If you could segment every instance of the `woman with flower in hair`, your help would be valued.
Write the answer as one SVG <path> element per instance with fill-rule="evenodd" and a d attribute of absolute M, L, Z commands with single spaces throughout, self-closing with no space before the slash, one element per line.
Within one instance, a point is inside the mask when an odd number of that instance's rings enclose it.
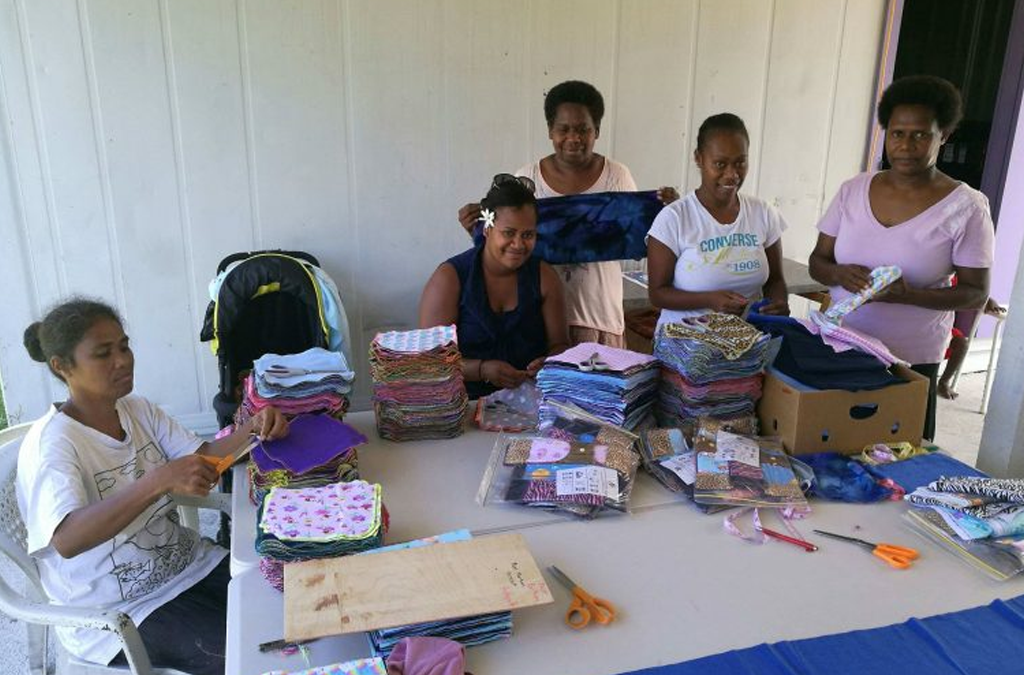
<path fill-rule="evenodd" d="M 561 280 L 551 266 L 531 256 L 536 240 L 537 216 L 533 182 L 528 178 L 499 173 L 494 179 L 486 197 L 481 202 L 481 217 L 484 222 L 484 245 L 470 249 L 442 263 L 434 272 L 423 291 L 419 311 L 420 327 L 456 324 L 468 395 L 479 398 L 499 388 L 515 388 L 538 371 L 547 355 L 558 353 L 569 347 Z"/>
<path fill-rule="evenodd" d="M 516 175 L 527 177 L 536 185 L 535 195 L 541 199 L 603 192 L 637 192 L 637 187 L 631 172 L 625 165 L 595 151 L 605 110 L 604 98 L 592 84 L 570 79 L 552 87 L 544 98 L 544 112 L 553 153 L 518 169 Z M 558 265 L 558 273 L 565 285 L 565 312 L 571 344 L 594 342 L 620 348 L 626 348 L 623 303 L 622 267 L 618 261 Z M 481 207 L 480 203 L 468 203 L 458 211 L 459 223 L 471 233 L 479 221 Z M 678 193 L 672 186 L 658 189 L 658 198 L 666 205 L 678 199 Z"/>

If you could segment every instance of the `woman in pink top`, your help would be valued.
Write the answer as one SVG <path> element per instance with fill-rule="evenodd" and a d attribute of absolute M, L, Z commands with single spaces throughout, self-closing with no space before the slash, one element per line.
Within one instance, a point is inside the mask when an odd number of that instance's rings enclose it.
<path fill-rule="evenodd" d="M 818 226 L 820 233 L 809 263 L 812 277 L 830 287 L 835 302 L 868 286 L 870 269 L 882 265 L 898 265 L 904 275 L 882 295 L 849 315 L 843 323 L 882 340 L 893 353 L 931 380 L 924 438 L 934 439 L 937 372 L 949 338 L 954 310 L 982 308 L 988 296 L 989 272 L 992 263 L 994 229 L 985 195 L 947 176 L 935 167 L 939 151 L 963 115 L 960 94 L 950 82 L 933 76 L 912 76 L 895 81 L 884 93 L 878 107 L 878 121 L 885 130 L 885 149 L 891 169 L 861 174 L 843 184 Z M 958 284 L 951 287 L 950 278 L 956 272 Z"/>

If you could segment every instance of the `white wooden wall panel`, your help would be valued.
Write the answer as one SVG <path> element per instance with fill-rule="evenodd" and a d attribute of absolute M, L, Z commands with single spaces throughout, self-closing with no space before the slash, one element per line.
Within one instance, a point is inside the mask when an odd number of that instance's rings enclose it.
<path fill-rule="evenodd" d="M 615 84 L 616 95 L 613 134 L 615 145 L 613 156 L 629 166 L 640 189 L 651 189 L 665 185 L 681 185 L 685 183 L 687 169 L 690 165 L 696 127 L 691 127 L 691 100 L 694 89 L 694 60 L 696 49 L 698 1 L 658 0 L 641 3 L 623 3 L 619 30 Z"/>
<path fill-rule="evenodd" d="M 181 215 L 186 257 L 186 276 L 180 290 L 190 309 L 189 335 L 194 352 L 193 370 L 198 373 L 200 406 L 192 411 L 204 409 L 218 388 L 218 378 L 208 346 L 198 342 L 198 333 L 208 300 L 208 282 L 221 258 L 230 252 L 255 248 L 252 200 L 255 194 L 250 188 L 242 72 L 238 37 L 239 13 L 233 0 L 175 0 L 161 4 L 163 31 L 166 48 L 176 140 L 175 167 L 182 211 Z"/>
<path fill-rule="evenodd" d="M 816 238 L 815 223 L 820 202 L 821 179 L 827 157 L 836 73 L 844 23 L 844 0 L 782 0 L 776 4 L 764 108 L 763 131 L 757 144 L 759 160 L 747 182 L 781 210 L 790 226 L 784 244 L 784 254 L 806 261 Z M 814 26 L 817 39 L 807 40 L 807 26 Z"/>
<path fill-rule="evenodd" d="M 743 118 L 751 138 L 751 143 L 746 190 L 758 195 L 757 177 L 761 159 L 757 152 L 761 146 L 771 46 L 775 0 L 732 0 L 728 2 L 701 2 L 698 14 L 697 51 L 695 65 L 695 81 L 691 112 L 692 137 L 690 146 L 695 146 L 697 131 L 702 121 L 708 116 L 723 112 L 732 112 Z M 700 182 L 699 170 L 690 161 L 687 165 L 687 189 L 695 188 Z"/>
<path fill-rule="evenodd" d="M 642 189 L 669 183 L 692 188 L 699 180 L 691 159 L 697 128 L 706 115 L 729 110 L 744 118 L 752 135 L 751 167 L 746 190 L 779 204 L 792 226 L 785 239 L 787 254 L 800 257 L 813 247 L 815 221 L 841 181 L 862 169 L 885 0 L 565 0 L 384 0 L 370 3 L 351 0 L 3 0 L 0 4 L 0 152 L 0 281 L 8 291 L 0 331 L 0 374 L 11 411 L 28 420 L 62 392 L 21 349 L 21 330 L 53 301 L 75 291 L 116 302 L 127 318 L 138 358 L 137 388 L 199 428 L 210 419 L 209 402 L 217 386 L 214 357 L 196 339 L 216 263 L 228 253 L 262 247 L 304 249 L 318 256 L 342 291 L 352 328 L 359 378 L 356 403 L 365 405 L 369 390 L 363 354 L 377 330 L 414 326 L 421 286 L 438 263 L 469 245 L 454 216 L 460 204 L 482 197 L 494 172 L 510 171 L 550 151 L 542 110 L 544 92 L 566 78 L 590 80 L 605 94 L 607 108 L 597 149 L 628 164 Z"/>
<path fill-rule="evenodd" d="M 866 139 L 874 125 L 874 113 L 876 78 L 881 49 L 887 3 L 847 0 L 832 112 L 831 128 L 825 168 L 819 192 L 823 202 L 818 212 L 824 211 L 843 182 L 851 177 L 849 167 L 857 160 L 866 168 L 867 146 Z M 867 68 L 868 63 L 874 64 L 874 68 Z"/>

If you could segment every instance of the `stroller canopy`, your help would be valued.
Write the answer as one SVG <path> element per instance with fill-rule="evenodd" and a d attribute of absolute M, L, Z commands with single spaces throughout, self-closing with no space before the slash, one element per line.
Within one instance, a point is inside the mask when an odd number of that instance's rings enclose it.
<path fill-rule="evenodd" d="M 200 339 L 211 342 L 211 351 L 219 356 L 232 355 L 231 360 L 237 364 L 248 363 L 268 352 L 287 354 L 302 351 L 312 347 L 328 347 L 329 330 L 323 309 L 323 300 L 317 279 L 301 260 L 288 254 L 268 252 L 254 254 L 238 262 L 218 276 L 213 283 L 220 284 L 208 309 Z"/>

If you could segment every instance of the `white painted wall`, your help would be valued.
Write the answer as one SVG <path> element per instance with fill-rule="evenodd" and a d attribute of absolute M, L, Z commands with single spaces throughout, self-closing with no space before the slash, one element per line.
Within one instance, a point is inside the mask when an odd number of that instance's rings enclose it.
<path fill-rule="evenodd" d="M 197 427 L 207 420 L 216 383 L 215 358 L 197 340 L 209 280 L 219 259 L 230 252 L 259 248 L 305 249 L 317 255 L 340 286 L 350 317 L 357 356 L 378 330 L 412 326 L 421 286 L 437 263 L 468 245 L 454 217 L 459 205 L 482 196 L 492 174 L 513 169 L 550 151 L 541 106 L 545 90 L 566 78 L 586 79 L 603 91 L 608 109 L 597 149 L 629 165 L 642 189 L 669 183 L 693 188 L 699 180 L 689 158 L 701 119 L 727 109 L 744 117 L 752 134 L 752 165 L 746 190 L 778 203 L 792 225 L 783 242 L 788 256 L 804 259 L 813 246 L 815 221 L 842 180 L 862 169 L 885 0 L 411 0 L 401 1 L 291 0 L 2 0 L 0 7 L 0 286 L 5 290 L 0 331 L 0 372 L 10 413 L 29 420 L 64 393 L 21 347 L 21 330 L 58 299 L 77 291 L 111 300 L 124 312 L 137 354 L 137 389 Z M 363 360 L 357 397 L 365 404 L 368 388 Z"/>

